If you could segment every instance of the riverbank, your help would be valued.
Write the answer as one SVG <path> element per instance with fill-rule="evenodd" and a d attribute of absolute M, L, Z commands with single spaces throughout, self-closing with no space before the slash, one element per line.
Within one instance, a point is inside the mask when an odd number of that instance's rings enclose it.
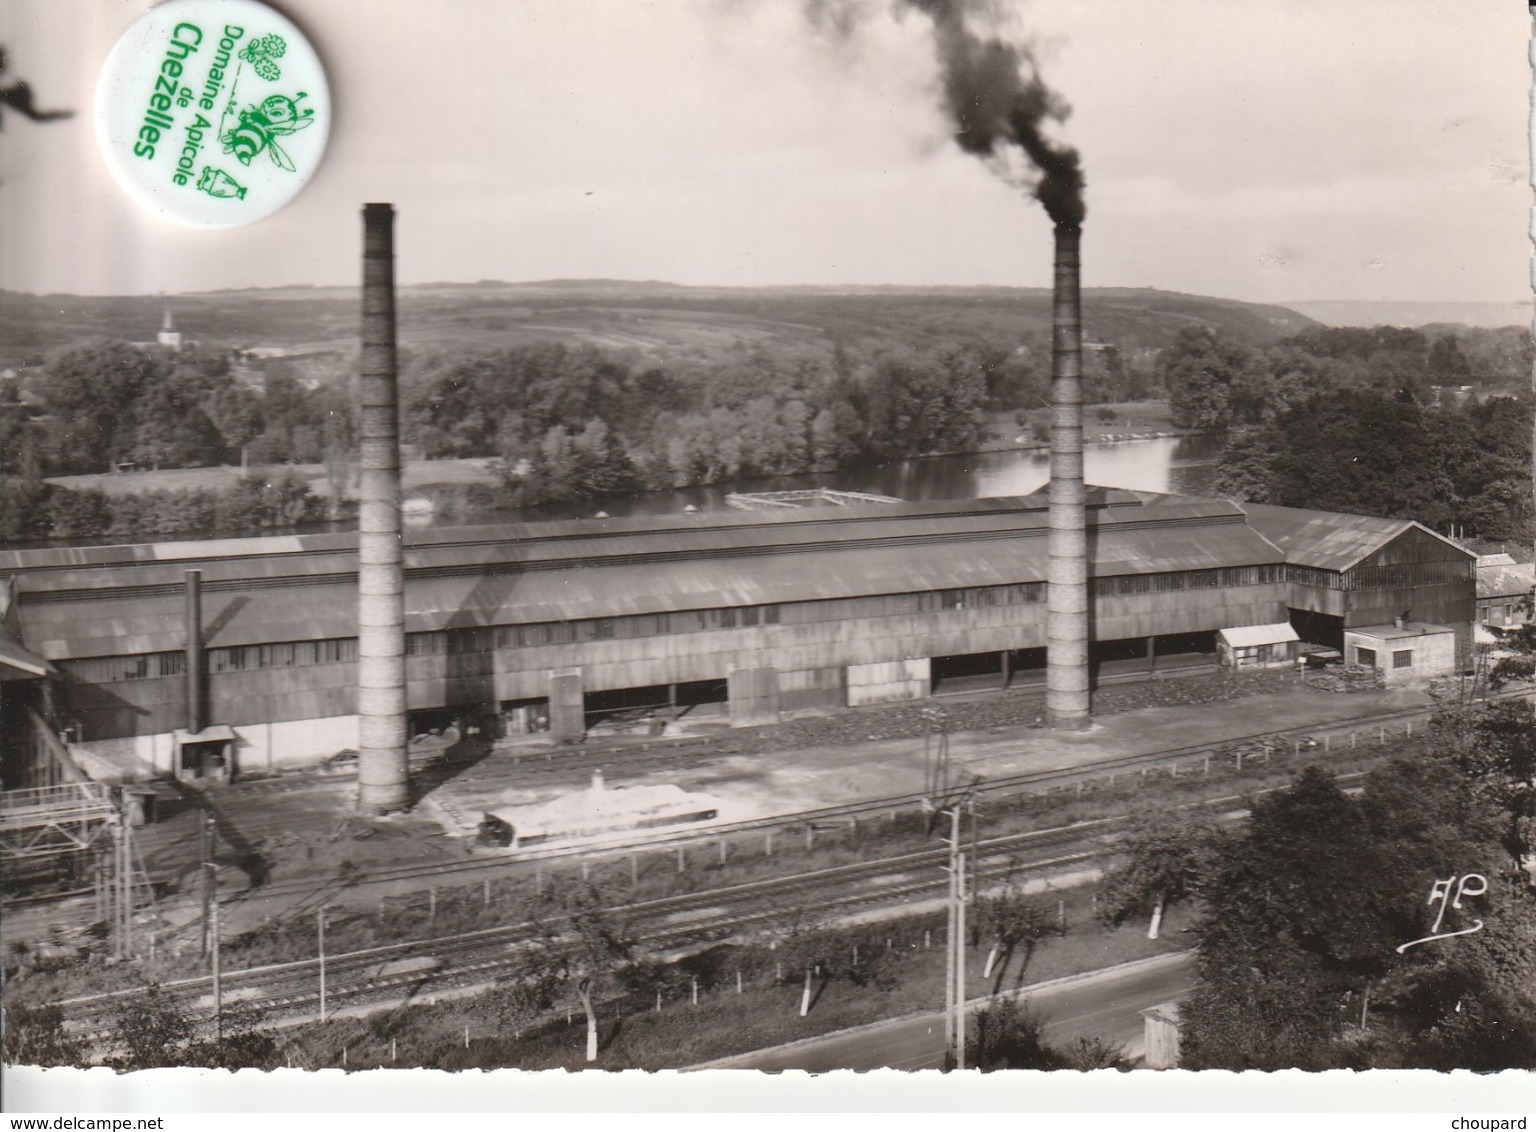
<path fill-rule="evenodd" d="M 917 457 L 881 463 L 855 463 L 834 470 L 770 477 L 737 477 L 712 484 L 616 494 L 519 508 L 513 507 L 492 459 L 411 460 L 408 447 L 402 471 L 405 520 L 412 527 L 552 521 L 600 515 L 620 517 L 721 511 L 731 506 L 729 494 L 830 488 L 884 495 L 911 502 L 1021 496 L 1040 490 L 1048 478 L 1049 408 L 1022 413 L 996 413 L 988 419 L 974 451 Z M 1199 496 L 1208 493 L 1221 438 L 1174 427 L 1165 402 L 1135 402 L 1089 407 L 1085 413 L 1085 471 L 1090 482 L 1108 487 Z M 321 500 L 332 493 L 324 464 L 159 470 L 60 478 L 49 481 L 63 488 L 93 489 L 116 501 L 160 491 L 170 497 L 197 489 L 226 489 L 246 477 L 296 480 Z M 278 530 L 224 531 L 220 534 L 300 533 L 352 529 L 345 521 Z M 188 529 L 174 537 L 212 537 L 211 532 Z"/>
<path fill-rule="evenodd" d="M 1127 441 L 1166 439 L 1205 435 L 1198 430 L 1175 425 L 1169 403 L 1163 399 L 1142 401 L 1085 405 L 1083 412 L 1083 439 L 1085 444 L 1117 443 Z M 1052 410 L 1043 405 L 1033 409 L 992 414 L 987 421 L 985 435 L 975 453 L 954 453 L 945 455 L 961 455 L 1012 450 L 1048 449 Z"/>
<path fill-rule="evenodd" d="M 110 495 L 140 494 L 152 491 L 228 487 L 247 475 L 268 478 L 287 472 L 302 478 L 317 495 L 334 494 L 324 463 L 310 463 L 165 469 L 52 477 L 45 482 L 73 490 L 97 490 Z M 1199 431 L 1175 427 L 1167 401 L 1142 401 L 1086 406 L 1084 412 L 1084 444 L 1094 444 L 1198 436 Z M 1006 451 L 1044 450 L 1049 447 L 1050 408 L 1042 407 L 1026 411 L 993 413 L 985 423 L 983 438 L 973 449 L 959 452 L 931 453 L 909 459 L 960 457 Z M 460 488 L 476 485 L 499 487 L 500 482 L 490 458 L 474 457 L 457 459 L 405 459 L 402 464 L 402 486 L 407 495 L 438 487 Z M 808 474 L 836 482 L 840 469 Z M 689 487 L 710 488 L 716 484 L 697 484 Z"/>

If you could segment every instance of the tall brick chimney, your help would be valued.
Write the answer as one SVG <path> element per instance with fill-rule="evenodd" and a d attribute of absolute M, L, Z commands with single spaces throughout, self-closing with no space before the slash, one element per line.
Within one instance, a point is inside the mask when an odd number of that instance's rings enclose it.
<path fill-rule="evenodd" d="M 393 243 L 394 209 L 388 203 L 369 203 L 363 209 L 364 235 L 360 380 L 361 418 L 357 704 L 359 716 L 359 811 L 381 813 L 403 809 L 410 804 L 405 667 L 403 552 L 401 538 L 399 431 Z"/>
<path fill-rule="evenodd" d="M 1055 235 L 1053 323 L 1052 420 L 1048 501 L 1047 723 L 1057 730 L 1081 730 L 1091 725 L 1088 677 L 1088 582 L 1084 495 L 1081 370 L 1080 225 L 1056 224 Z"/>

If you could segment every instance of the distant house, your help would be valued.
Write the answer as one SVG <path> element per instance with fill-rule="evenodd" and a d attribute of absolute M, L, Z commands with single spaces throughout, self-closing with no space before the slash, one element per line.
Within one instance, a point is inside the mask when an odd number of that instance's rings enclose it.
<path fill-rule="evenodd" d="M 1533 593 L 1536 589 L 1536 563 L 1517 563 L 1509 554 L 1482 555 L 1477 560 L 1476 581 L 1477 621 L 1478 626 L 1508 627 L 1524 624 L 1532 618 Z"/>

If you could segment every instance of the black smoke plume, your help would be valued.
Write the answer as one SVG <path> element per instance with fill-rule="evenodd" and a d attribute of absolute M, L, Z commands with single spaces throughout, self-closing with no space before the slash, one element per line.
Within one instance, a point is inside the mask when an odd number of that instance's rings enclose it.
<path fill-rule="evenodd" d="M 1042 81 L 1034 58 L 1026 47 L 979 35 L 968 26 L 967 15 L 972 5 L 963 0 L 904 0 L 911 7 L 931 18 L 935 31 L 935 45 L 943 76 L 946 107 L 956 126 L 956 141 L 965 151 L 987 159 L 1000 158 L 1010 144 L 1022 150 L 1039 174 L 1031 188 L 1056 226 L 1080 227 L 1085 217 L 1084 180 L 1079 152 L 1046 136 L 1042 129 L 1047 121 L 1063 122 L 1071 108 Z"/>
<path fill-rule="evenodd" d="M 1029 47 L 976 33 L 970 25 L 969 16 L 983 17 L 986 0 L 894 0 L 896 7 L 920 12 L 933 23 L 935 48 L 942 74 L 945 108 L 956 127 L 955 138 L 962 149 L 985 160 L 1009 180 L 1008 159 L 1012 148 L 1022 152 L 1035 172 L 1026 178 L 1026 188 L 1041 202 L 1055 225 L 1079 229 L 1085 217 L 1084 179 L 1079 152 L 1050 138 L 1043 132 L 1047 122 L 1062 123 L 1070 114 L 1070 106 L 1044 83 Z M 863 0 L 804 0 L 811 24 L 840 38 L 851 34 L 857 23 L 869 16 L 872 7 Z"/>

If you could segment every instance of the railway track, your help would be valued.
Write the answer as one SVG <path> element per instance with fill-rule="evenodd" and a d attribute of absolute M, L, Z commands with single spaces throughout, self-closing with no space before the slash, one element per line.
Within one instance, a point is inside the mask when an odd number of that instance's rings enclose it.
<path fill-rule="evenodd" d="M 610 910 L 640 944 L 657 951 L 703 941 L 740 936 L 785 922 L 787 912 L 809 917 L 845 915 L 861 907 L 894 905 L 941 895 L 948 883 L 941 870 L 949 850 L 939 847 L 787 877 L 774 878 L 618 906 Z M 327 1002 L 355 1004 L 485 983 L 520 965 L 522 949 L 541 932 L 538 923 L 525 922 L 438 938 L 391 944 L 327 956 Z M 975 874 L 981 883 L 1087 862 L 1106 852 L 1123 818 L 1109 818 L 1061 828 L 980 840 L 976 843 Z M 317 1012 L 319 996 L 319 958 L 229 971 L 222 976 L 224 1002 L 252 1005 L 274 1021 Z M 105 1036 L 116 1011 L 144 992 L 140 986 L 58 1002 L 74 1032 L 93 1039 Z M 195 1016 L 213 1010 L 211 977 L 200 976 L 163 983 L 160 989 Z"/>
<path fill-rule="evenodd" d="M 515 854 L 485 854 L 355 871 L 320 883 L 312 879 L 273 882 L 241 894 L 238 898 L 295 899 L 309 908 L 345 893 L 355 895 L 370 888 L 416 882 L 422 886 L 470 882 L 492 874 L 515 874 L 590 858 L 672 849 L 766 834 L 845 827 L 866 819 L 912 811 L 923 806 L 924 794 L 908 793 L 765 817 L 612 837 L 596 841 L 520 849 Z M 1264 762 L 1307 744 L 1307 752 L 1320 757 L 1341 747 L 1329 741 L 1363 733 L 1367 747 L 1396 725 L 1410 725 L 1433 715 L 1435 707 L 1417 707 L 1377 713 L 1322 727 L 1284 728 L 1215 743 L 1207 743 L 989 779 L 977 779 L 968 786 L 978 796 L 999 799 L 1031 793 L 1051 793 L 1125 775 L 1178 774 L 1185 770 L 1232 767 L 1239 770 L 1256 760 Z M 66 928 L 84 928 L 95 913 L 83 890 L 5 903 L 10 911 L 51 911 L 50 923 Z M 1527 695 L 1519 691 L 1486 697 L 1492 700 Z"/>
<path fill-rule="evenodd" d="M 947 889 L 948 848 L 934 847 L 787 877 L 769 878 L 707 890 L 615 906 L 609 912 L 637 942 L 654 953 L 783 929 L 786 923 L 824 922 L 870 909 L 886 910 L 942 897 Z M 523 950 L 546 929 L 531 920 L 435 938 L 394 943 L 327 956 L 327 1005 L 359 1006 L 482 987 L 523 965 Z M 1113 854 L 1128 816 L 1115 816 L 1050 829 L 980 839 L 973 843 L 970 869 L 978 889 L 1088 866 Z M 319 1013 L 319 959 L 314 958 L 225 972 L 223 1002 L 257 1008 L 268 1022 L 300 1021 Z M 130 987 L 58 1002 L 73 1033 L 95 1041 L 107 1038 L 114 1013 L 143 993 L 144 987 Z M 192 1016 L 208 1016 L 213 1010 L 211 977 L 197 976 L 160 985 Z M 1240 820 L 1247 811 L 1229 809 L 1243 798 L 1233 795 L 1194 804 L 1222 808 L 1222 820 Z M 1359 779 L 1362 774 L 1346 774 L 1339 781 Z"/>

